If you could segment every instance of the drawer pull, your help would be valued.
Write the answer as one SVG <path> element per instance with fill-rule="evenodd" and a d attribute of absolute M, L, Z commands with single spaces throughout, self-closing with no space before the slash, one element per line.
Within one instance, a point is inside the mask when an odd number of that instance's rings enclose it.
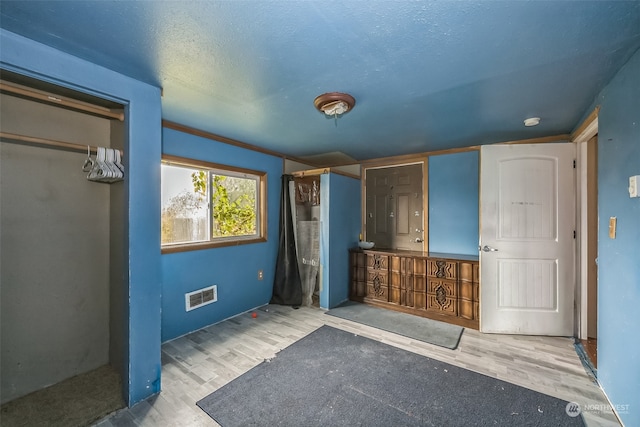
<path fill-rule="evenodd" d="M 373 287 L 375 295 L 379 297 L 383 295 L 384 291 L 381 285 L 381 280 L 380 278 L 377 274 L 373 279 Z"/>
<path fill-rule="evenodd" d="M 440 306 L 444 306 L 447 301 L 447 293 L 443 286 L 438 286 L 436 289 L 436 299 Z"/>
<path fill-rule="evenodd" d="M 440 278 L 444 278 L 446 275 L 446 270 L 447 263 L 444 261 L 436 261 L 437 270 L 436 273 L 436 277 Z"/>
<path fill-rule="evenodd" d="M 383 268 L 382 262 L 382 258 L 381 256 L 376 254 L 375 256 L 374 254 L 373 264 L 373 268 L 378 270 Z"/>

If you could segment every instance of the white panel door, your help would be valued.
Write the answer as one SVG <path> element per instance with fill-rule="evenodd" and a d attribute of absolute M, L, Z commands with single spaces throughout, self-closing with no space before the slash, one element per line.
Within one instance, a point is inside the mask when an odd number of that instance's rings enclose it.
<path fill-rule="evenodd" d="M 481 146 L 481 178 L 480 263 L 481 269 L 480 328 L 482 332 L 536 335 L 574 336 L 574 316 L 575 190 L 573 161 L 576 147 L 570 143 L 503 145 Z"/>

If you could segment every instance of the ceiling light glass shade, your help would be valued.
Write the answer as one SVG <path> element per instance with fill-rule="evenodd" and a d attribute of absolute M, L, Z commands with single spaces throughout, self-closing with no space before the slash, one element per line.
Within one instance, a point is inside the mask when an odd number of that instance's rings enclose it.
<path fill-rule="evenodd" d="M 327 115 L 336 117 L 349 111 L 355 106 L 355 99 L 350 95 L 337 92 L 331 92 L 319 96 L 314 100 L 314 104 L 317 109 Z"/>
<path fill-rule="evenodd" d="M 536 117 L 532 117 L 524 120 L 524 125 L 527 127 L 537 126 L 540 122 L 540 118 Z"/>
<path fill-rule="evenodd" d="M 327 104 L 322 107 L 322 111 L 329 116 L 341 115 L 349 110 L 349 105 L 342 101 L 337 101 L 332 103 Z"/>

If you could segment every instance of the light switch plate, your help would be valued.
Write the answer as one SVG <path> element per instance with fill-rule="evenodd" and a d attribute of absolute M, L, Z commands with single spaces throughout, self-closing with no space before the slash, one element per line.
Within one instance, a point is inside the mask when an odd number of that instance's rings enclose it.
<path fill-rule="evenodd" d="M 640 191 L 639 187 L 640 185 L 640 175 L 636 175 L 634 176 L 629 177 L 629 189 L 628 187 L 630 199 L 631 198 L 636 198 L 640 197 L 639 191 Z"/>
<path fill-rule="evenodd" d="M 609 236 L 611 239 L 615 239 L 616 238 L 616 234 L 617 218 L 615 217 L 610 217 L 609 222 Z"/>

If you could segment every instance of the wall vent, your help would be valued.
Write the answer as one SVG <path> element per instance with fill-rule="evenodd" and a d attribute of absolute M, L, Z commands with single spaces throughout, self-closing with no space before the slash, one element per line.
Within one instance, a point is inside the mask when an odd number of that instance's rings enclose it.
<path fill-rule="evenodd" d="M 217 301 L 217 284 L 212 286 L 195 291 L 191 292 L 185 294 L 186 311 L 190 311 L 192 310 Z"/>

